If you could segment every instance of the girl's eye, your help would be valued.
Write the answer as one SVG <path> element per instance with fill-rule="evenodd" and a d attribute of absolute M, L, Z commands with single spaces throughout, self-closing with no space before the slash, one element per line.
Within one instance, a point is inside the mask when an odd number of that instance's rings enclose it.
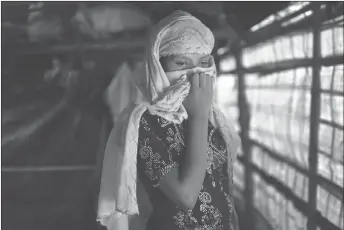
<path fill-rule="evenodd" d="M 203 61 L 202 60 L 201 65 L 204 66 L 208 67 L 209 65 L 209 61 Z"/>
<path fill-rule="evenodd" d="M 187 64 L 184 62 L 176 62 L 176 63 L 179 67 L 183 67 Z"/>

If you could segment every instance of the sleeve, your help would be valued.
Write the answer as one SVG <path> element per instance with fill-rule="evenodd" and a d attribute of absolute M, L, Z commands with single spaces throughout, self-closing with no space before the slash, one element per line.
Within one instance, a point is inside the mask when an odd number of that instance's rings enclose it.
<path fill-rule="evenodd" d="M 172 127 L 171 128 L 159 126 L 159 124 L 154 122 L 149 124 L 143 116 L 140 121 L 139 136 L 137 158 L 137 162 L 138 172 L 139 176 L 144 178 L 144 180 L 148 181 L 154 187 L 158 187 L 160 182 L 161 178 L 165 175 L 172 169 L 178 166 L 179 156 L 179 150 L 182 148 L 174 148 L 179 144 L 177 138 L 174 139 L 170 136 L 173 132 Z"/>

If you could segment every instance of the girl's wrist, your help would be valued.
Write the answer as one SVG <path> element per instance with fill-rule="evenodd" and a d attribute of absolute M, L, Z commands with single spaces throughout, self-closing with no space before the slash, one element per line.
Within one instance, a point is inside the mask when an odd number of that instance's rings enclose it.
<path fill-rule="evenodd" d="M 210 117 L 206 114 L 192 114 L 194 115 L 189 115 L 189 120 L 198 121 L 208 121 L 208 117 Z"/>

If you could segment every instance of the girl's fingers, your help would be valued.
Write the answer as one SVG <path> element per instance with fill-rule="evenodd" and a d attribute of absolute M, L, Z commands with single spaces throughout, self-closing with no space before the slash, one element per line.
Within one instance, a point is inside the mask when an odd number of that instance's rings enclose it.
<path fill-rule="evenodd" d="M 207 82 L 207 86 L 206 86 L 209 91 L 212 87 L 212 77 L 211 76 L 207 74 L 206 76 Z"/>
<path fill-rule="evenodd" d="M 200 86 L 199 84 L 200 88 L 206 88 L 207 86 L 207 81 L 206 74 L 204 73 L 200 73 L 199 77 L 200 79 Z"/>
<path fill-rule="evenodd" d="M 199 88 L 199 74 L 195 74 L 191 76 L 191 87 L 192 89 L 196 89 Z"/>

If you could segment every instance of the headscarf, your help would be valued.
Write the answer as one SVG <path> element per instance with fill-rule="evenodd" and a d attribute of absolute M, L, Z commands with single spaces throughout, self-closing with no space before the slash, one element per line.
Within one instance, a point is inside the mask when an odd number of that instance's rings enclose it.
<path fill-rule="evenodd" d="M 143 113 L 147 110 L 152 114 L 160 116 L 171 122 L 180 123 L 187 118 L 187 113 L 182 103 L 189 93 L 190 87 L 185 71 L 165 73 L 159 61 L 160 57 L 175 54 L 210 54 L 214 45 L 214 37 L 211 31 L 198 19 L 183 11 L 176 11 L 158 23 L 153 30 L 149 39 L 145 58 L 142 69 L 138 69 L 133 75 L 132 82 L 134 86 L 135 92 L 129 92 L 135 95 L 118 117 L 108 140 L 105 151 L 98 204 L 98 221 L 110 229 L 110 219 L 124 220 L 121 229 L 127 228 L 127 220 L 125 216 L 139 214 L 136 188 L 140 183 L 137 177 L 137 155 L 139 122 Z M 232 122 L 225 118 L 214 102 L 210 116 L 210 120 L 216 128 L 219 128 L 227 144 L 228 154 L 229 176 L 232 177 L 233 161 L 230 159 L 235 159 L 237 149 L 240 144 L 240 140 L 234 129 Z M 194 72 L 206 72 L 216 78 L 216 68 L 214 64 L 210 68 L 204 69 L 197 68 L 190 70 Z M 168 79 L 167 74 L 180 74 L 180 80 L 172 86 Z"/>

